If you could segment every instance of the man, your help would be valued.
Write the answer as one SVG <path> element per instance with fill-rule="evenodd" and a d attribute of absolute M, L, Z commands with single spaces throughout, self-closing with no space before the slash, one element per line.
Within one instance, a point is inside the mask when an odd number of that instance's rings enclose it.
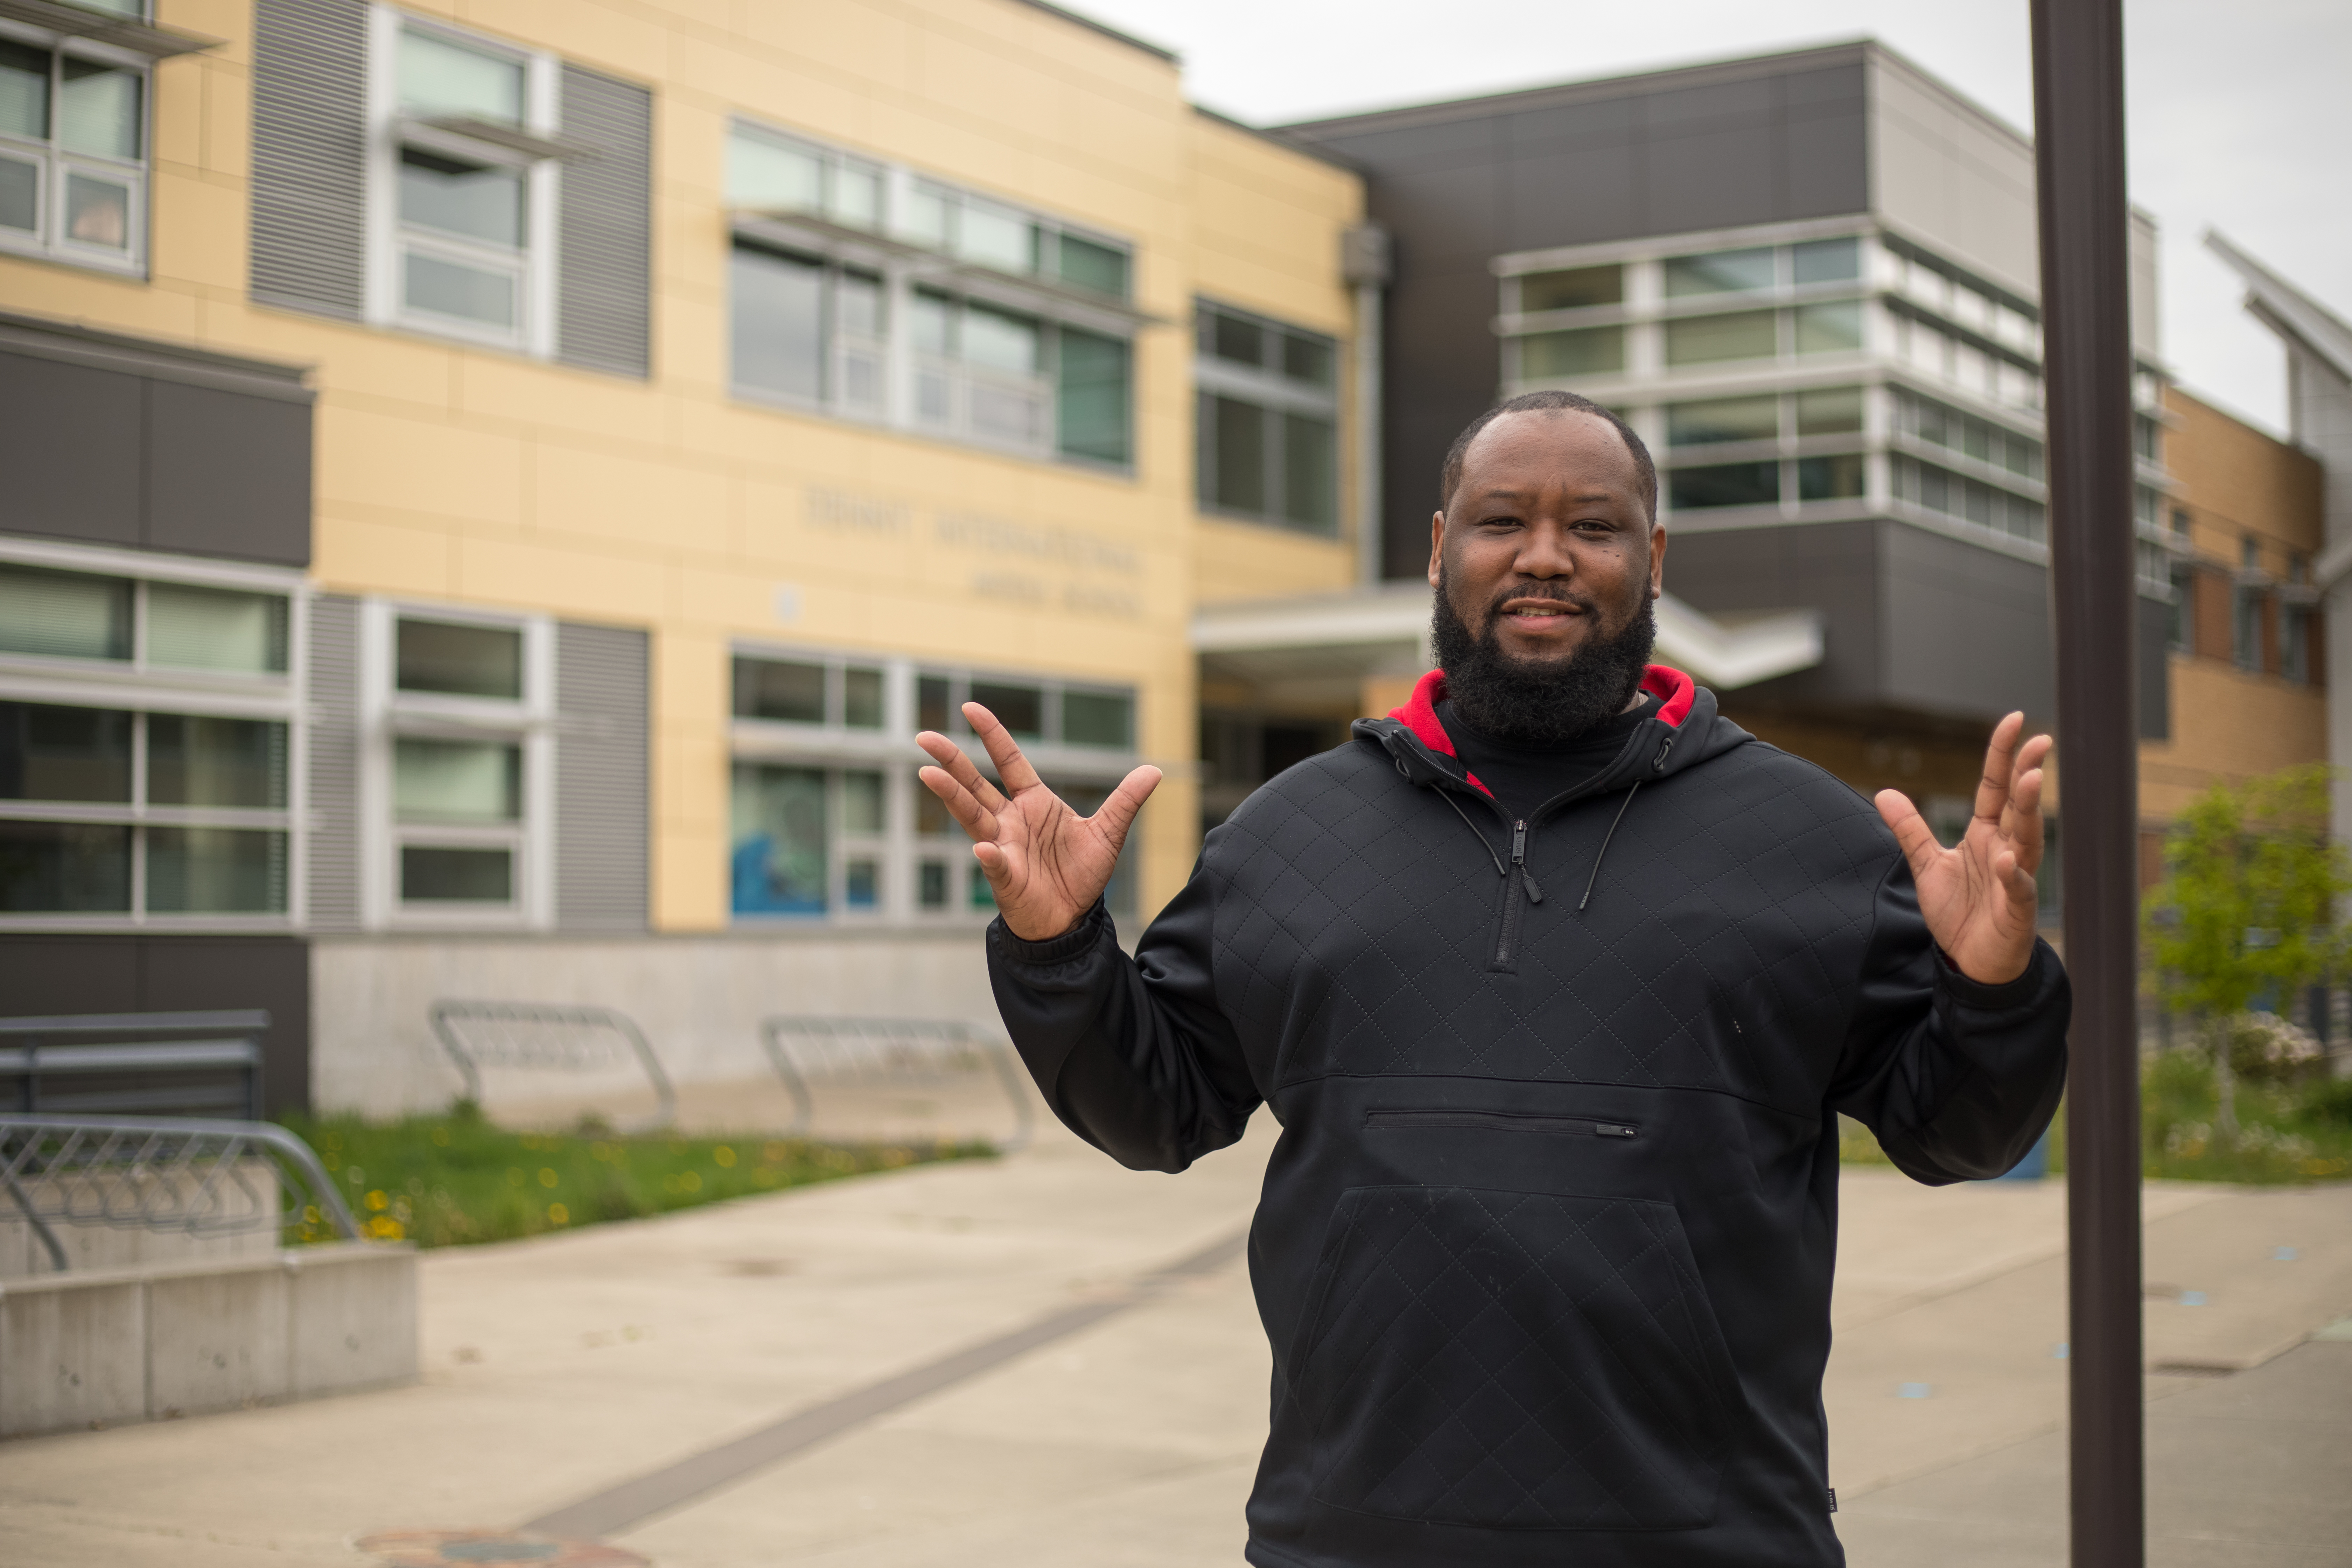
<path fill-rule="evenodd" d="M 2034 936 L 2042 756 L 2014 713 L 1995 728 L 1966 837 L 1945 850 L 1899 793 L 1869 804 L 1820 769 L 1748 737 L 1682 673 L 1646 663 L 1665 549 L 1650 458 L 1633 431 L 1585 398 L 1542 392 L 1475 420 L 1447 458 L 1430 561 L 1439 663 L 1403 708 L 1265 785 L 1208 837 L 1192 879 L 1125 957 L 1097 896 L 1157 771 L 1139 767 L 1090 819 L 1056 801 L 985 709 L 964 710 L 997 765 L 1000 791 L 942 736 L 925 734 L 926 780 L 970 833 L 1003 912 L 987 936 L 993 986 L 1007 1026 L 1048 1101 L 1068 1126 L 1128 1166 L 1172 1172 L 1234 1140 L 1262 1100 L 1283 1124 L 1251 1235 L 1251 1274 L 1275 1358 L 1271 1432 L 1249 1508 L 1249 1560 L 1264 1568 L 1837 1564 L 1820 1384 L 1828 1351 L 1839 1110 L 1869 1123 L 1897 1166 L 1929 1184 L 1998 1174 L 2024 1154 L 2050 1119 L 2063 1082 L 2069 993 L 2057 958 Z"/>

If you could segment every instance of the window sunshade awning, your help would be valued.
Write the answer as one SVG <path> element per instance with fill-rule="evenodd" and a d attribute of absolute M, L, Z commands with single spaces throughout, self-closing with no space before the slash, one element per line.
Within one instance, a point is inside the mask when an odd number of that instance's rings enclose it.
<path fill-rule="evenodd" d="M 52 40 L 82 39 L 111 46 L 157 60 L 219 47 L 225 40 L 154 26 L 130 17 L 54 0 L 0 0 L 0 18 L 27 26 L 52 35 Z"/>

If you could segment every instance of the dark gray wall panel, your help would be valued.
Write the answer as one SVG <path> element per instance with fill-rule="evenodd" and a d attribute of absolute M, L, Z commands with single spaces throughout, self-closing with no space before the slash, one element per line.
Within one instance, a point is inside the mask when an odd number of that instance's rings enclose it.
<path fill-rule="evenodd" d="M 310 984 L 308 942 L 289 936 L 17 935 L 0 940 L 0 1011 L 9 1016 L 264 1008 L 272 1016 L 263 1044 L 262 1085 L 266 1115 L 308 1108 L 310 1097 Z"/>
<path fill-rule="evenodd" d="M 1803 705 L 1868 703 L 1875 700 L 1881 656 L 1884 604 L 1879 584 L 1878 523 L 1854 522 L 1671 534 L 1664 577 L 1667 590 L 1706 614 L 1812 609 L 1823 616 L 1824 660 L 1811 669 L 1742 690 L 1742 697 Z"/>
<path fill-rule="evenodd" d="M 1677 232 L 1774 222 L 1788 216 L 1784 194 L 1785 140 L 1767 121 L 1734 122 L 1702 133 L 1654 138 L 1648 144 L 1644 187 L 1649 196 L 1647 229 Z"/>
<path fill-rule="evenodd" d="M 562 129 L 567 135 L 594 145 L 599 155 L 564 165 L 559 251 L 558 357 L 565 363 L 635 376 L 648 374 L 650 344 L 650 183 L 652 100 L 646 89 L 567 64 L 562 68 Z"/>
<path fill-rule="evenodd" d="M 152 380 L 147 382 L 145 546 L 156 550 L 308 565 L 310 547 L 311 410 L 308 404 L 258 398 L 220 390 Z"/>
<path fill-rule="evenodd" d="M 365 39 L 368 8 L 363 0 L 256 0 L 253 82 L 250 295 L 257 301 L 351 320 L 361 319 L 364 301 Z"/>
<path fill-rule="evenodd" d="M 309 658 L 309 696 L 311 718 L 309 738 L 308 926 L 314 931 L 351 931 L 360 929 L 359 754 L 359 604 L 353 597 L 326 595 L 311 600 Z"/>
<path fill-rule="evenodd" d="M 2169 712 L 2168 656 L 2170 627 L 2170 605 L 2144 596 L 2138 602 L 2136 694 L 2139 738 L 2146 740 L 2167 740 L 2170 737 Z"/>
<path fill-rule="evenodd" d="M 556 682 L 559 727 L 556 746 L 555 915 L 560 929 L 642 931 L 648 920 L 649 639 L 643 631 L 565 623 L 557 627 Z"/>
<path fill-rule="evenodd" d="M 0 475 L 6 476 L 5 531 L 109 545 L 133 546 L 139 542 L 141 518 L 141 468 L 124 456 L 136 450 L 142 418 L 142 380 L 135 376 L 20 354 L 0 353 Z"/>
<path fill-rule="evenodd" d="M 1887 522 L 1880 525 L 1886 600 L 1885 701 L 1927 712 L 1984 721 L 2018 709 L 2044 724 L 2054 716 L 2053 659 L 2045 567 L 1923 529 Z"/>

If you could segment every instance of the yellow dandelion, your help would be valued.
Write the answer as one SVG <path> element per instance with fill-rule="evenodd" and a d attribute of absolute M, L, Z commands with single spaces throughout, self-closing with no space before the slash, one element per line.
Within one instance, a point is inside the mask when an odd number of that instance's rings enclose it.
<path fill-rule="evenodd" d="M 538 1173 L 538 1179 L 542 1187 L 552 1188 L 558 1184 L 559 1178 L 557 1173 L 551 1168 L 541 1168 Z"/>
<path fill-rule="evenodd" d="M 731 1147 L 720 1146 L 714 1151 L 713 1157 L 715 1163 L 722 1168 L 731 1168 L 737 1163 L 737 1154 Z"/>
<path fill-rule="evenodd" d="M 681 1173 L 678 1179 L 680 1190 L 688 1194 L 698 1192 L 702 1183 L 698 1173 L 689 1171 Z"/>
<path fill-rule="evenodd" d="M 368 1192 L 365 1196 L 365 1204 L 370 1210 L 381 1212 L 388 1206 L 389 1200 L 386 1194 L 380 1189 Z"/>
<path fill-rule="evenodd" d="M 568 1207 L 560 1202 L 549 1205 L 546 1212 L 549 1221 L 552 1224 L 559 1226 L 567 1225 L 569 1220 Z"/>

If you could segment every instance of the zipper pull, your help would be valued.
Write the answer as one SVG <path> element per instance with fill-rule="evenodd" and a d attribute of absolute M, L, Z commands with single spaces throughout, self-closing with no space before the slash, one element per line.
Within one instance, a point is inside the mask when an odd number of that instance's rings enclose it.
<path fill-rule="evenodd" d="M 1671 733 L 1663 742 L 1654 759 L 1653 767 L 1654 773 L 1662 772 L 1676 737 Z"/>
<path fill-rule="evenodd" d="M 1528 826 L 1524 819 L 1515 823 L 1511 857 L 1512 863 L 1518 868 L 1523 887 L 1531 904 L 1541 904 L 1544 895 L 1525 865 L 1525 850 Z"/>

